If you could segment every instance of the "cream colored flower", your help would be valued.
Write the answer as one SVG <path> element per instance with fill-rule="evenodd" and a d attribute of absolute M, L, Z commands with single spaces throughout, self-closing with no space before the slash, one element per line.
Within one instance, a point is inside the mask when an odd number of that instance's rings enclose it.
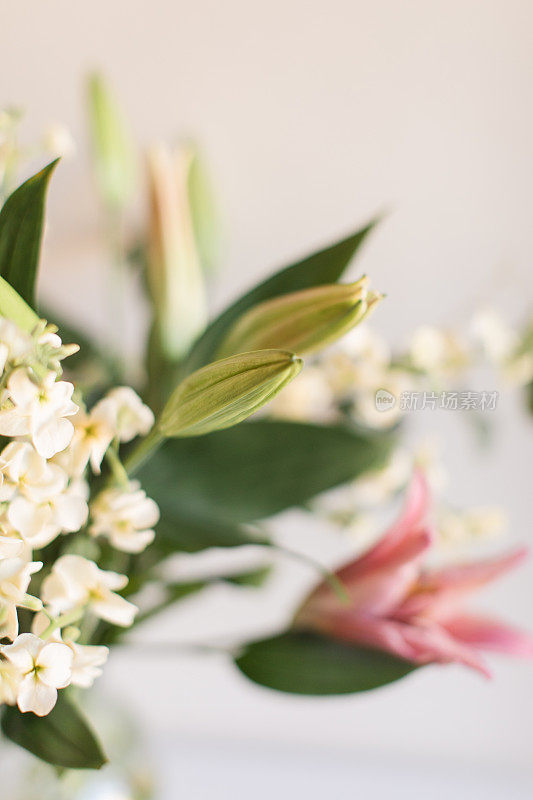
<path fill-rule="evenodd" d="M 298 421 L 308 421 L 323 422 L 331 419 L 335 416 L 334 395 L 328 384 L 327 376 L 319 366 L 306 368 L 276 396 L 267 407 L 268 413 L 280 418 Z"/>
<path fill-rule="evenodd" d="M 74 436 L 68 448 L 56 456 L 56 460 L 70 475 L 81 476 L 89 462 L 94 473 L 99 474 L 102 460 L 115 435 L 114 429 L 104 414 L 99 414 L 95 407 L 90 415 L 80 410 L 72 420 L 74 427 Z"/>
<path fill-rule="evenodd" d="M 31 336 L 18 328 L 14 323 L 0 316 L 0 374 L 7 369 L 12 369 L 24 361 L 31 352 L 33 347 L 33 342 Z"/>
<path fill-rule="evenodd" d="M 409 348 L 409 355 L 412 363 L 415 368 L 430 374 L 452 373 L 463 369 L 468 363 L 469 359 L 468 354 L 464 346 L 454 334 L 448 331 L 442 330 L 434 326 L 425 325 L 419 327 L 413 332 Z"/>
<path fill-rule="evenodd" d="M 91 516 L 93 521 L 90 530 L 93 536 L 103 535 L 109 538 L 112 545 L 118 549 L 126 552 L 137 553 L 145 549 L 153 540 L 155 534 L 153 528 L 157 523 L 160 515 L 157 504 L 151 499 L 147 497 L 137 480 L 129 483 L 128 489 L 118 488 L 113 488 L 102 491 L 91 505 Z"/>
<path fill-rule="evenodd" d="M 131 625 L 137 611 L 137 607 L 114 592 L 124 588 L 128 582 L 128 578 L 115 572 L 101 570 L 94 562 L 77 555 L 67 554 L 59 558 L 55 563 L 50 574 L 42 583 L 41 598 L 55 616 L 78 607 L 86 606 L 97 616 L 113 624 L 126 627 Z"/>
<path fill-rule="evenodd" d="M 519 338 L 517 333 L 510 328 L 499 313 L 495 309 L 487 308 L 479 312 L 473 317 L 470 328 L 473 338 L 482 348 L 487 357 L 495 364 L 500 365 L 509 358 L 519 345 Z"/>
<path fill-rule="evenodd" d="M 61 157 L 67 159 L 72 157 L 76 151 L 76 145 L 72 134 L 68 128 L 64 125 L 55 123 L 49 126 L 44 132 L 43 143 L 46 150 L 55 157 Z"/>
<path fill-rule="evenodd" d="M 17 692 L 17 703 L 21 712 L 32 712 L 39 716 L 46 716 L 53 708 L 57 700 L 57 689 L 66 687 L 70 682 L 73 657 L 72 651 L 67 645 L 57 642 L 46 642 L 31 633 L 25 633 L 18 636 L 13 644 L 5 646 L 2 650 L 3 654 L 19 672 L 21 679 Z"/>
<path fill-rule="evenodd" d="M 65 644 L 71 649 L 73 658 L 71 669 L 71 684 L 83 688 L 90 688 L 94 682 L 102 673 L 102 667 L 107 660 L 109 653 L 109 648 L 105 646 L 82 645 L 65 635 L 63 631 L 56 629 L 50 636 L 49 641 L 55 641 Z M 32 634 L 41 635 L 48 626 L 49 621 L 46 615 L 41 612 L 35 615 L 32 624 Z"/>
<path fill-rule="evenodd" d="M 0 435 L 13 437 L 29 435 L 38 453 L 45 458 L 50 458 L 68 446 L 74 432 L 73 425 L 66 417 L 74 415 L 79 407 L 71 400 L 73 384 L 63 381 L 56 381 L 56 374 L 50 371 L 39 384 L 33 381 L 25 369 L 19 368 L 9 376 L 6 395 L 0 411 Z"/>
<path fill-rule="evenodd" d="M 144 404 L 134 390 L 129 387 L 124 386 L 112 389 L 107 395 L 94 406 L 91 413 L 91 419 L 98 420 L 107 424 L 117 438 L 122 442 L 128 442 L 138 435 L 146 435 L 154 424 L 154 415 L 150 408 Z"/>
<path fill-rule="evenodd" d="M 45 474 L 39 483 L 22 483 L 21 490 L 9 503 L 7 515 L 10 524 L 32 548 L 39 548 L 48 544 L 61 533 L 78 531 L 86 522 L 88 514 L 86 483 L 79 481 L 68 484 L 68 477 L 62 468 L 53 463 L 47 463 Z"/>
<path fill-rule="evenodd" d="M 32 575 L 40 570 L 42 566 L 42 562 L 27 561 L 22 558 L 7 558 L 0 561 L 0 639 L 5 637 L 13 640 L 18 632 L 18 622 L 17 607 L 29 607 L 35 610 L 40 605 L 40 601 L 36 598 L 29 596 L 27 592 Z"/>
<path fill-rule="evenodd" d="M 21 675 L 14 665 L 8 660 L 2 656 L 0 647 L 0 704 L 5 703 L 9 705 L 14 705 L 17 700 L 17 694 L 21 679 Z"/>

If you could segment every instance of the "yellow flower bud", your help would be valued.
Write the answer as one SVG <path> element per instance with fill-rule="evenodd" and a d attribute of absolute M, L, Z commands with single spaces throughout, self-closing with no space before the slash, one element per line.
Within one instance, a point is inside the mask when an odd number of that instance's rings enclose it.
<path fill-rule="evenodd" d="M 220 357 L 243 351 L 274 348 L 280 348 L 302 354 L 322 348 L 339 338 L 364 319 L 381 298 L 379 294 L 368 290 L 368 279 L 364 277 L 355 283 L 324 285 L 292 293 L 263 302 L 246 312 L 232 327 L 222 343 L 219 353 Z"/>
<path fill-rule="evenodd" d="M 276 395 L 301 370 L 302 361 L 290 353 L 278 349 L 244 353 L 212 363 L 191 374 L 175 389 L 161 415 L 157 429 L 165 436 L 187 437 L 200 435 L 235 425 L 251 415 Z"/>

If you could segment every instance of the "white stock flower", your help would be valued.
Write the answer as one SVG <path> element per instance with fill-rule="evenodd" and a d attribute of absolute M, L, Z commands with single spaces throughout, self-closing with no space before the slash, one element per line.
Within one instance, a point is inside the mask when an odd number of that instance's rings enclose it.
<path fill-rule="evenodd" d="M 13 322 L 0 316 L 0 375 L 7 367 L 12 368 L 25 359 L 32 350 L 33 344 L 31 336 L 17 327 Z"/>
<path fill-rule="evenodd" d="M 115 548 L 130 553 L 138 553 L 142 551 L 153 541 L 155 534 L 153 528 L 159 520 L 159 509 L 155 501 L 147 497 L 137 481 L 132 481 L 127 488 L 110 488 L 99 493 L 91 506 L 91 512 L 92 524 L 89 532 L 94 536 L 103 535 L 107 537 Z"/>
<path fill-rule="evenodd" d="M 25 633 L 18 636 L 13 644 L 5 646 L 2 650 L 4 656 L 11 662 L 21 675 L 21 679 L 17 693 L 17 703 L 21 712 L 32 712 L 39 716 L 46 716 L 53 708 L 57 700 L 57 689 L 66 687 L 70 683 L 73 654 L 68 646 L 59 642 L 46 642 L 31 633 Z"/>
<path fill-rule="evenodd" d="M 114 592 L 124 588 L 128 582 L 128 578 L 115 572 L 102 570 L 92 561 L 77 555 L 67 554 L 59 558 L 55 563 L 51 572 L 43 582 L 41 593 L 42 599 L 54 615 L 61 614 L 74 608 L 86 606 L 97 616 L 113 624 L 126 627 L 131 625 L 137 611 L 137 607 Z"/>
<path fill-rule="evenodd" d="M 134 390 L 126 386 L 114 388 L 92 408 L 91 418 L 106 422 L 121 442 L 128 442 L 138 435 L 146 435 L 154 424 L 154 415 L 150 408 L 144 404 Z"/>
<path fill-rule="evenodd" d="M 109 653 L 109 648 L 105 646 L 82 645 L 67 636 L 57 628 L 49 637 L 49 641 L 55 641 L 65 644 L 71 649 L 73 657 L 71 669 L 71 684 L 83 688 L 90 688 L 94 682 L 102 673 L 101 667 L 106 663 Z M 47 617 L 42 611 L 34 616 L 32 624 L 32 633 L 40 636 L 48 626 L 49 622 Z"/>
<path fill-rule="evenodd" d="M 45 149 L 51 154 L 57 157 L 61 157 L 67 159 L 73 156 L 76 151 L 76 145 L 71 132 L 67 127 L 61 124 L 54 123 L 47 128 L 44 133 L 43 142 Z"/>
<path fill-rule="evenodd" d="M 56 381 L 56 373 L 48 372 L 44 379 L 38 384 L 33 381 L 25 369 L 19 368 L 10 375 L 0 414 L 0 435 L 12 437 L 29 435 L 38 453 L 45 458 L 50 458 L 68 446 L 73 434 L 73 425 L 66 417 L 71 416 L 77 412 L 78 407 L 71 399 L 74 386 L 66 381 Z"/>
<path fill-rule="evenodd" d="M 56 464 L 45 462 L 45 469 L 39 481 L 19 483 L 20 490 L 9 504 L 7 514 L 9 522 L 12 526 L 33 549 L 47 545 L 61 533 L 78 531 L 86 522 L 88 513 L 86 486 L 82 480 L 68 484 L 68 478 L 63 469 Z"/>
<path fill-rule="evenodd" d="M 32 575 L 40 570 L 42 566 L 42 562 L 27 561 L 22 558 L 7 558 L 0 561 L 0 639 L 5 637 L 13 640 L 18 632 L 18 623 L 17 606 L 24 607 L 40 605 L 40 601 L 36 598 L 32 598 L 26 595 Z"/>
<path fill-rule="evenodd" d="M 0 561 L 7 559 L 16 558 L 22 555 L 25 548 L 25 544 L 21 537 L 4 521 L 0 523 Z"/>
<path fill-rule="evenodd" d="M 310 421 L 323 422 L 331 419 L 335 416 L 334 395 L 328 384 L 326 375 L 320 367 L 314 366 L 302 371 L 296 378 L 287 385 L 283 392 L 279 393 L 268 406 L 268 412 L 274 416 L 297 421 Z"/>
<path fill-rule="evenodd" d="M 409 348 L 409 355 L 414 367 L 428 373 L 443 373 L 460 370 L 468 364 L 468 355 L 463 345 L 453 333 L 430 325 L 422 325 L 413 332 Z"/>
<path fill-rule="evenodd" d="M 519 343 L 519 336 L 506 323 L 503 318 L 495 309 L 489 308 L 482 310 L 475 314 L 471 322 L 470 331 L 474 339 L 482 348 L 487 357 L 496 364 L 500 364 L 508 358 L 517 347 Z"/>
<path fill-rule="evenodd" d="M 70 475 L 81 476 L 89 462 L 94 473 L 99 474 L 102 460 L 115 435 L 114 431 L 105 415 L 99 415 L 95 408 L 89 415 L 80 410 L 72 420 L 74 427 L 74 435 L 69 447 L 56 457 L 56 461 L 64 467 Z"/>
<path fill-rule="evenodd" d="M 1 647 L 0 649 L 0 704 L 5 703 L 9 705 L 14 705 L 17 700 L 17 694 L 21 679 L 21 675 L 13 664 L 1 655 Z"/>

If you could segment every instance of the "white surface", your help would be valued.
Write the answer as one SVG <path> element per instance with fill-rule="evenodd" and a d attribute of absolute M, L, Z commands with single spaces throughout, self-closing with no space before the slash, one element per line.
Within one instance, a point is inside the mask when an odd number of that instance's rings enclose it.
<path fill-rule="evenodd" d="M 102 297 L 107 284 L 95 238 L 98 218 L 86 169 L 79 84 L 86 68 L 97 64 L 110 75 L 142 140 L 193 132 L 203 141 L 224 208 L 227 235 L 216 305 L 284 261 L 347 230 L 384 207 L 391 212 L 359 262 L 388 297 L 375 325 L 398 340 L 421 321 L 460 323 L 479 302 L 498 298 L 516 314 L 531 301 L 531 207 L 533 119 L 530 82 L 533 63 L 533 5 L 527 0 L 381 0 L 371 3 L 354 0 L 272 0 L 268 2 L 96 0 L 90 4 L 29 0 L 3 9 L 3 98 L 29 107 L 28 136 L 52 119 L 67 122 L 80 142 L 80 160 L 62 166 L 53 185 L 43 288 L 102 333 Z M 445 797 L 525 797 L 505 779 L 505 792 L 491 769 L 529 768 L 533 730 L 532 666 L 499 660 L 493 685 L 461 669 L 431 669 L 375 694 L 339 700 L 309 700 L 279 696 L 252 687 L 218 658 L 161 660 L 117 654 L 107 671 L 106 684 L 136 707 L 152 731 L 255 741 L 253 753 L 237 744 L 227 759 L 207 744 L 205 766 L 202 746 L 167 763 L 187 788 L 197 781 L 201 797 L 226 791 L 223 780 L 250 776 L 261 798 L 284 792 L 283 780 L 309 788 L 309 796 L 321 797 L 331 781 L 351 781 L 332 795 L 390 796 L 387 772 L 380 769 L 381 758 L 393 757 L 394 797 L 423 796 L 441 785 L 448 758 L 473 764 L 475 779 L 466 770 L 455 773 Z M 459 421 L 447 428 L 447 459 L 454 475 L 450 493 L 458 504 L 502 502 L 511 512 L 513 537 L 531 541 L 531 422 L 518 419 L 512 399 L 505 397 L 494 451 L 474 455 Z M 155 639 L 222 635 L 244 629 L 257 619 L 268 628 L 284 615 L 275 586 L 243 603 L 234 591 L 218 592 L 159 621 L 149 636 Z M 486 598 L 487 607 L 531 628 L 531 567 L 496 587 Z M 284 746 L 309 746 L 309 755 L 293 762 L 282 755 Z M 320 552 L 320 532 L 312 528 L 307 546 Z M 321 758 L 320 746 L 351 754 Z M 132 314 L 131 336 L 138 335 L 138 317 Z"/>

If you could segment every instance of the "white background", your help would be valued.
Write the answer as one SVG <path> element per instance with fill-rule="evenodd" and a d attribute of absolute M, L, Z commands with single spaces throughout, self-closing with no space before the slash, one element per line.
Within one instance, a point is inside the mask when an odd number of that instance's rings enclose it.
<path fill-rule="evenodd" d="M 95 66 L 104 70 L 113 82 L 141 142 L 193 134 L 203 143 L 223 211 L 226 236 L 215 306 L 284 262 L 347 231 L 382 209 L 389 214 L 366 248 L 361 262 L 377 286 L 389 295 L 374 325 L 398 341 L 419 322 L 461 324 L 479 303 L 498 302 L 517 320 L 531 299 L 531 246 L 533 6 L 526 0 L 376 0 L 282 1 L 94 0 L 87 4 L 67 0 L 24 0 L 3 5 L 0 102 L 26 106 L 28 141 L 51 121 L 67 123 L 78 142 L 77 159 L 62 164 L 52 185 L 42 292 L 87 321 L 102 338 L 105 327 L 102 296 L 107 284 L 98 244 L 99 219 L 88 173 L 82 95 L 84 74 Z M 175 768 L 190 796 L 244 796 L 250 780 L 256 797 L 295 793 L 303 785 L 309 797 L 356 795 L 359 788 L 369 797 L 423 796 L 437 785 L 446 797 L 526 797 L 533 730 L 531 665 L 495 660 L 496 680 L 490 684 L 460 668 L 428 669 L 397 685 L 367 696 L 312 701 L 272 694 L 246 683 L 222 658 L 160 658 L 119 654 L 108 667 L 105 686 L 138 709 L 154 741 L 165 742 L 165 771 L 171 782 Z M 502 398 L 494 450 L 479 454 L 459 422 L 447 428 L 446 457 L 452 472 L 451 496 L 458 504 L 502 502 L 511 514 L 513 539 L 531 540 L 531 425 L 510 395 Z M 245 601 L 230 590 L 217 590 L 198 604 L 186 604 L 146 634 L 154 640 L 226 634 L 251 628 L 256 619 L 267 628 L 284 617 L 287 579 L 299 571 L 284 565 L 273 586 Z M 484 604 L 504 616 L 531 627 L 531 566 L 489 591 Z M 299 523 L 291 514 L 284 522 L 301 543 Z M 320 531 L 312 529 L 309 549 L 320 553 Z M 138 316 L 133 312 L 129 323 L 132 341 L 139 337 Z"/>

